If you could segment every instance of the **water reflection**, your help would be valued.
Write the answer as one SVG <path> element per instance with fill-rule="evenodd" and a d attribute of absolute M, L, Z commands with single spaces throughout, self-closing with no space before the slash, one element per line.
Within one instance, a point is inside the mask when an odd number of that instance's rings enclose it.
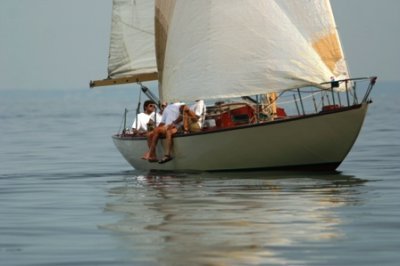
<path fill-rule="evenodd" d="M 319 260 L 318 256 L 313 257 L 301 256 L 288 255 L 290 250 L 297 249 L 301 251 L 311 245 L 319 245 L 342 239 L 346 236 L 339 226 L 344 222 L 340 209 L 345 207 L 362 204 L 363 180 L 349 176 L 338 174 L 320 176 L 285 173 L 220 173 L 216 174 L 177 174 L 166 175 L 154 174 L 127 176 L 120 186 L 113 187 L 109 190 L 112 200 L 105 206 L 106 211 L 122 214 L 122 218 L 116 223 L 103 226 L 120 234 L 125 246 L 132 249 L 133 261 L 169 265 L 189 265 L 296 264 L 310 263 L 310 259 Z"/>

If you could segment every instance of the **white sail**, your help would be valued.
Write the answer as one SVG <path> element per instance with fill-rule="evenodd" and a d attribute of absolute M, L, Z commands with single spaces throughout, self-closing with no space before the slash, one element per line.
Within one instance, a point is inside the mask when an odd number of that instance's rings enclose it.
<path fill-rule="evenodd" d="M 164 64 L 166 44 L 167 42 L 169 26 L 175 7 L 175 0 L 167 0 L 169 1 L 161 0 L 155 0 L 155 31 L 156 51 L 158 71 L 159 83 L 159 91 L 162 96 L 162 80 Z"/>
<path fill-rule="evenodd" d="M 157 72 L 157 68 L 155 52 L 154 37 L 154 0 L 113 0 L 112 24 L 108 68 L 108 74 L 110 78 L 115 78 L 126 77 L 146 73 L 152 73 Z"/>
<path fill-rule="evenodd" d="M 302 35 L 313 47 L 330 70 L 335 78 L 340 79 L 348 78 L 348 71 L 336 26 L 331 6 L 329 0 L 310 0 L 306 1 L 276 1 L 276 2 L 288 16 L 292 22 L 297 28 Z"/>
<path fill-rule="evenodd" d="M 168 101 L 233 97 L 259 94 L 325 82 L 331 78 L 347 71 L 334 23 L 331 9 L 328 1 L 302 1 L 298 3 L 293 0 L 238 0 L 222 1 L 174 0 L 173 11 L 165 12 L 171 14 L 168 24 L 163 67 L 161 98 Z"/>

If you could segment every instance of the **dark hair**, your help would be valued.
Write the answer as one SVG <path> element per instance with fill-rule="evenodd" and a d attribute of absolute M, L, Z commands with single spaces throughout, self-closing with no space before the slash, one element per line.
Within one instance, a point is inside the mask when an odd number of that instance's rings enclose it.
<path fill-rule="evenodd" d="M 151 104 L 155 104 L 155 102 L 151 100 L 146 100 L 144 103 L 143 109 L 146 110 L 147 106 Z"/>

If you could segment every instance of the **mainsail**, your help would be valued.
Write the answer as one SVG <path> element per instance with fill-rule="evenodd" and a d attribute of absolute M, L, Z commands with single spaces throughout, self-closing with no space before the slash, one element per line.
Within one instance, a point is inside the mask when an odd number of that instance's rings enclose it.
<path fill-rule="evenodd" d="M 207 1 L 185 0 L 157 0 L 156 3 L 173 2 L 173 5 L 167 5 L 168 11 L 159 10 L 159 14 L 170 14 L 164 20 L 164 29 L 155 33 L 164 32 L 165 50 L 163 61 L 160 96 L 166 101 L 223 98 L 260 94 L 311 85 L 317 85 L 334 77 L 346 76 L 347 69 L 333 17 L 332 11 L 328 0 L 295 1 L 291 0 L 232 0 L 228 1 L 214 0 Z"/>

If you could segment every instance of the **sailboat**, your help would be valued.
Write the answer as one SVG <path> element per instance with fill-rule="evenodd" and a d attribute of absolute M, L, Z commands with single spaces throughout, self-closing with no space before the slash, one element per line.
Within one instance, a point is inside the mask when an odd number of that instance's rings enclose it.
<path fill-rule="evenodd" d="M 359 134 L 370 103 L 370 94 L 377 77 L 350 78 L 342 47 L 329 0 L 294 1 L 290 0 L 209 0 L 205 1 L 189 0 L 113 0 L 111 36 L 108 66 L 108 78 L 92 81 L 89 86 L 94 87 L 133 83 L 143 89 L 148 89 L 143 83 L 157 81 L 160 102 L 191 102 L 203 98 L 207 104 L 206 124 L 200 133 L 178 134 L 173 137 L 173 160 L 165 164 L 151 163 L 140 158 L 148 151 L 147 137 L 134 135 L 125 127 L 112 137 L 117 148 L 125 159 L 137 170 L 189 170 L 212 171 L 276 169 L 334 170 L 339 166 L 351 149 Z M 157 155 L 162 155 L 165 148 L 165 141 L 161 139 L 157 148 Z"/>

